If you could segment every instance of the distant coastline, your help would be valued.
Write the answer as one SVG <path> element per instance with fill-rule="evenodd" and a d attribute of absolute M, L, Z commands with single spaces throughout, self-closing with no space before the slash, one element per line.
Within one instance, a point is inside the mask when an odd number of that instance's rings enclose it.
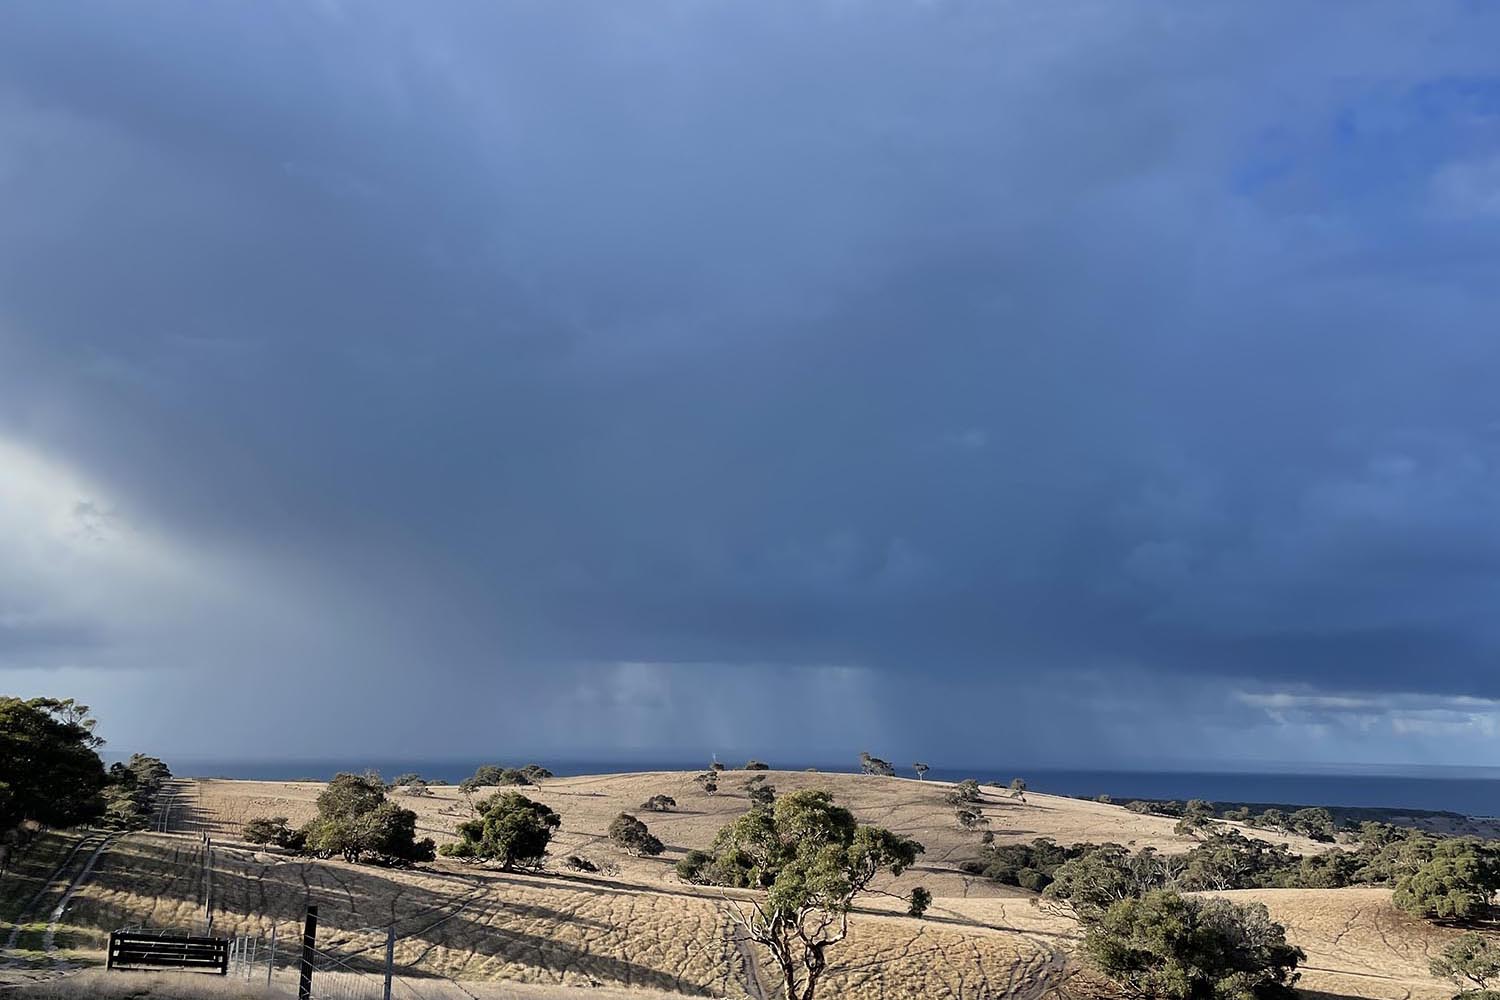
<path fill-rule="evenodd" d="M 1454 768 L 1432 769 L 1431 774 L 1370 773 L 1370 768 L 1345 774 L 1325 769 L 1307 773 L 1287 771 L 1243 772 L 1148 770 L 1137 771 L 977 766 L 946 767 L 934 762 L 928 780 L 957 780 L 971 776 L 983 782 L 1008 783 L 1012 777 L 1023 776 L 1034 791 L 1077 797 L 1110 796 L 1115 799 L 1180 800 L 1200 798 L 1223 803 L 1259 803 L 1438 812 L 1474 817 L 1500 816 L 1500 780 L 1491 769 L 1475 769 L 1485 776 L 1453 776 Z M 289 781 L 304 778 L 324 780 L 340 771 L 376 769 L 387 777 L 414 771 L 430 779 L 456 782 L 469 775 L 479 763 L 498 762 L 514 765 L 529 762 L 520 758 L 423 760 L 371 758 L 231 761 L 186 758 L 175 761 L 167 759 L 179 775 Z M 540 757 L 535 759 L 559 775 L 700 769 L 707 766 L 708 760 L 667 759 L 613 760 L 568 760 Z M 829 772 L 855 771 L 853 764 L 769 760 L 772 766 L 798 771 L 810 766 Z M 722 758 L 733 769 L 743 761 Z"/>

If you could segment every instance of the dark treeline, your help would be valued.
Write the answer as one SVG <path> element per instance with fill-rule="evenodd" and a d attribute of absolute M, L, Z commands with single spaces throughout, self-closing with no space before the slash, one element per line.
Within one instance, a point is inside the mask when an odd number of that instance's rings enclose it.
<path fill-rule="evenodd" d="M 1500 886 L 1500 847 L 1474 838 L 1444 837 L 1383 823 L 1367 822 L 1351 835 L 1352 849 L 1334 849 L 1304 856 L 1279 843 L 1273 844 L 1220 825 L 1199 830 L 1200 843 L 1185 854 L 1166 855 L 1149 847 L 1134 851 L 1117 843 L 1061 845 L 1043 837 L 1028 844 L 983 844 L 980 858 L 962 864 L 966 872 L 1041 893 L 1081 911 L 1104 909 L 1113 901 L 1164 888 L 1183 892 L 1260 888 L 1337 888 L 1354 885 L 1392 886 L 1396 904 L 1410 913 L 1437 921 L 1462 922 L 1489 917 L 1492 895 Z"/>
<path fill-rule="evenodd" d="M 93 824 L 120 831 L 145 827 L 157 808 L 158 797 L 165 781 L 171 778 L 171 770 L 159 759 L 139 753 L 106 769 L 99 752 L 105 741 L 95 733 L 96 722 L 89 707 L 71 699 L 37 698 L 29 700 L 0 695 L 0 846 L 11 848 L 28 841 L 39 829 Z"/>

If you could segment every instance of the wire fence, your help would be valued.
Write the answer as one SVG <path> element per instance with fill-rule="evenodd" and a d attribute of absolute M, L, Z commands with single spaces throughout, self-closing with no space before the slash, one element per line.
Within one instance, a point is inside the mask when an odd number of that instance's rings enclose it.
<path fill-rule="evenodd" d="M 328 940 L 376 938 L 377 942 L 343 950 L 335 944 L 319 945 L 316 918 L 300 929 L 288 928 L 289 933 L 274 927 L 267 935 L 238 935 L 230 939 L 228 977 L 269 988 L 294 976 L 300 1000 L 428 1000 L 429 992 L 402 975 L 394 960 L 397 938 L 393 928 L 377 927 L 331 930 L 321 928 Z"/>

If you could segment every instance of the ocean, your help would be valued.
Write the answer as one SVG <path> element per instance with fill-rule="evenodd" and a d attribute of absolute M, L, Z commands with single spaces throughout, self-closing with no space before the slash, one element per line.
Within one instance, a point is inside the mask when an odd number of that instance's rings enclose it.
<path fill-rule="evenodd" d="M 1439 767 L 1374 770 L 1262 771 L 1101 770 L 983 766 L 946 767 L 933 765 L 929 779 L 956 780 L 972 777 L 984 782 L 1008 783 L 1012 777 L 1023 776 L 1031 790 L 1070 796 L 1165 799 L 1203 798 L 1212 801 L 1436 810 L 1485 817 L 1500 815 L 1500 777 L 1493 769 Z M 181 775 L 269 780 L 326 779 L 337 772 L 376 769 L 387 778 L 414 771 L 431 780 L 460 781 L 484 761 L 476 759 L 425 760 L 327 759 L 229 761 L 182 758 L 167 761 Z M 699 760 L 551 760 L 541 757 L 538 762 L 560 775 L 705 768 L 707 762 Z M 855 771 L 855 763 L 798 763 L 771 760 L 772 766 L 799 770 L 810 765 L 824 771 Z M 512 767 L 529 762 L 518 759 L 503 762 Z M 725 761 L 732 768 L 744 762 Z M 910 777 L 909 768 L 897 771 Z"/>

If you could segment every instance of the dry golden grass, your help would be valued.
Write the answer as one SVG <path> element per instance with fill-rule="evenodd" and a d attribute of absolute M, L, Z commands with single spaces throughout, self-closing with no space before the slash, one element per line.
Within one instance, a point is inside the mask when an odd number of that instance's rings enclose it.
<path fill-rule="evenodd" d="M 1389 889 L 1374 887 L 1352 887 L 1341 889 L 1275 889 L 1234 891 L 1221 894 L 1240 902 L 1255 900 L 1265 903 L 1273 918 L 1287 926 L 1288 938 L 1308 953 L 1300 986 L 1318 992 L 1395 1000 L 1448 1000 L 1458 991 L 1454 985 L 1429 974 L 1428 963 L 1458 931 L 1433 926 L 1394 909 Z"/>
<path fill-rule="evenodd" d="M 187 794 L 186 828 L 214 835 L 215 932 L 277 934 L 282 943 L 295 939 L 304 905 L 319 905 L 323 946 L 372 972 L 379 968 L 387 926 L 398 931 L 397 964 L 431 995 L 452 979 L 458 996 L 484 996 L 490 983 L 543 1000 L 570 996 L 573 989 L 630 989 L 632 996 L 760 997 L 776 985 L 754 948 L 739 939 L 719 892 L 677 883 L 670 865 L 688 849 L 707 846 L 717 831 L 747 808 L 744 786 L 753 773 L 725 772 L 718 796 L 704 795 L 687 772 L 560 778 L 524 793 L 548 803 L 564 817 L 547 873 L 507 874 L 443 861 L 404 872 L 287 857 L 234 842 L 241 824 L 257 815 L 286 815 L 296 824 L 312 816 L 320 784 L 204 780 Z M 798 772 L 762 772 L 780 793 L 807 787 L 827 788 L 862 819 L 917 837 L 929 850 L 915 871 L 881 884 L 853 920 L 850 939 L 833 950 L 824 996 L 859 999 L 1015 996 L 1026 998 L 1095 992 L 1074 975 L 1075 922 L 1023 892 L 959 874 L 954 865 L 977 852 L 979 837 L 954 825 L 944 783 Z M 1426 973 L 1427 953 L 1442 934 L 1396 916 L 1385 890 L 1259 892 L 1309 954 L 1308 986 L 1356 996 L 1438 999 L 1452 993 Z M 106 928 L 130 924 L 188 928 L 197 925 L 203 885 L 202 846 L 192 833 L 130 835 L 104 855 L 90 882 L 76 895 L 57 940 L 78 955 L 103 947 Z M 1093 802 L 1031 794 L 1024 805 L 988 787 L 982 805 L 1000 841 L 1049 836 L 1062 843 L 1111 840 L 1181 852 L 1194 842 L 1172 835 L 1172 821 Z M 606 825 L 621 810 L 635 811 L 669 847 L 660 859 L 629 858 L 607 843 Z M 400 798 L 419 813 L 419 827 L 443 843 L 469 809 L 455 788 L 439 788 L 431 798 Z M 925 921 L 906 918 L 902 897 L 920 883 L 936 897 Z M 586 876 L 562 870 L 560 859 L 571 854 L 588 856 L 605 870 Z M 654 793 L 676 797 L 679 810 L 664 815 L 639 811 L 639 804 Z M 1321 848 L 1293 841 L 1296 850 Z"/>

